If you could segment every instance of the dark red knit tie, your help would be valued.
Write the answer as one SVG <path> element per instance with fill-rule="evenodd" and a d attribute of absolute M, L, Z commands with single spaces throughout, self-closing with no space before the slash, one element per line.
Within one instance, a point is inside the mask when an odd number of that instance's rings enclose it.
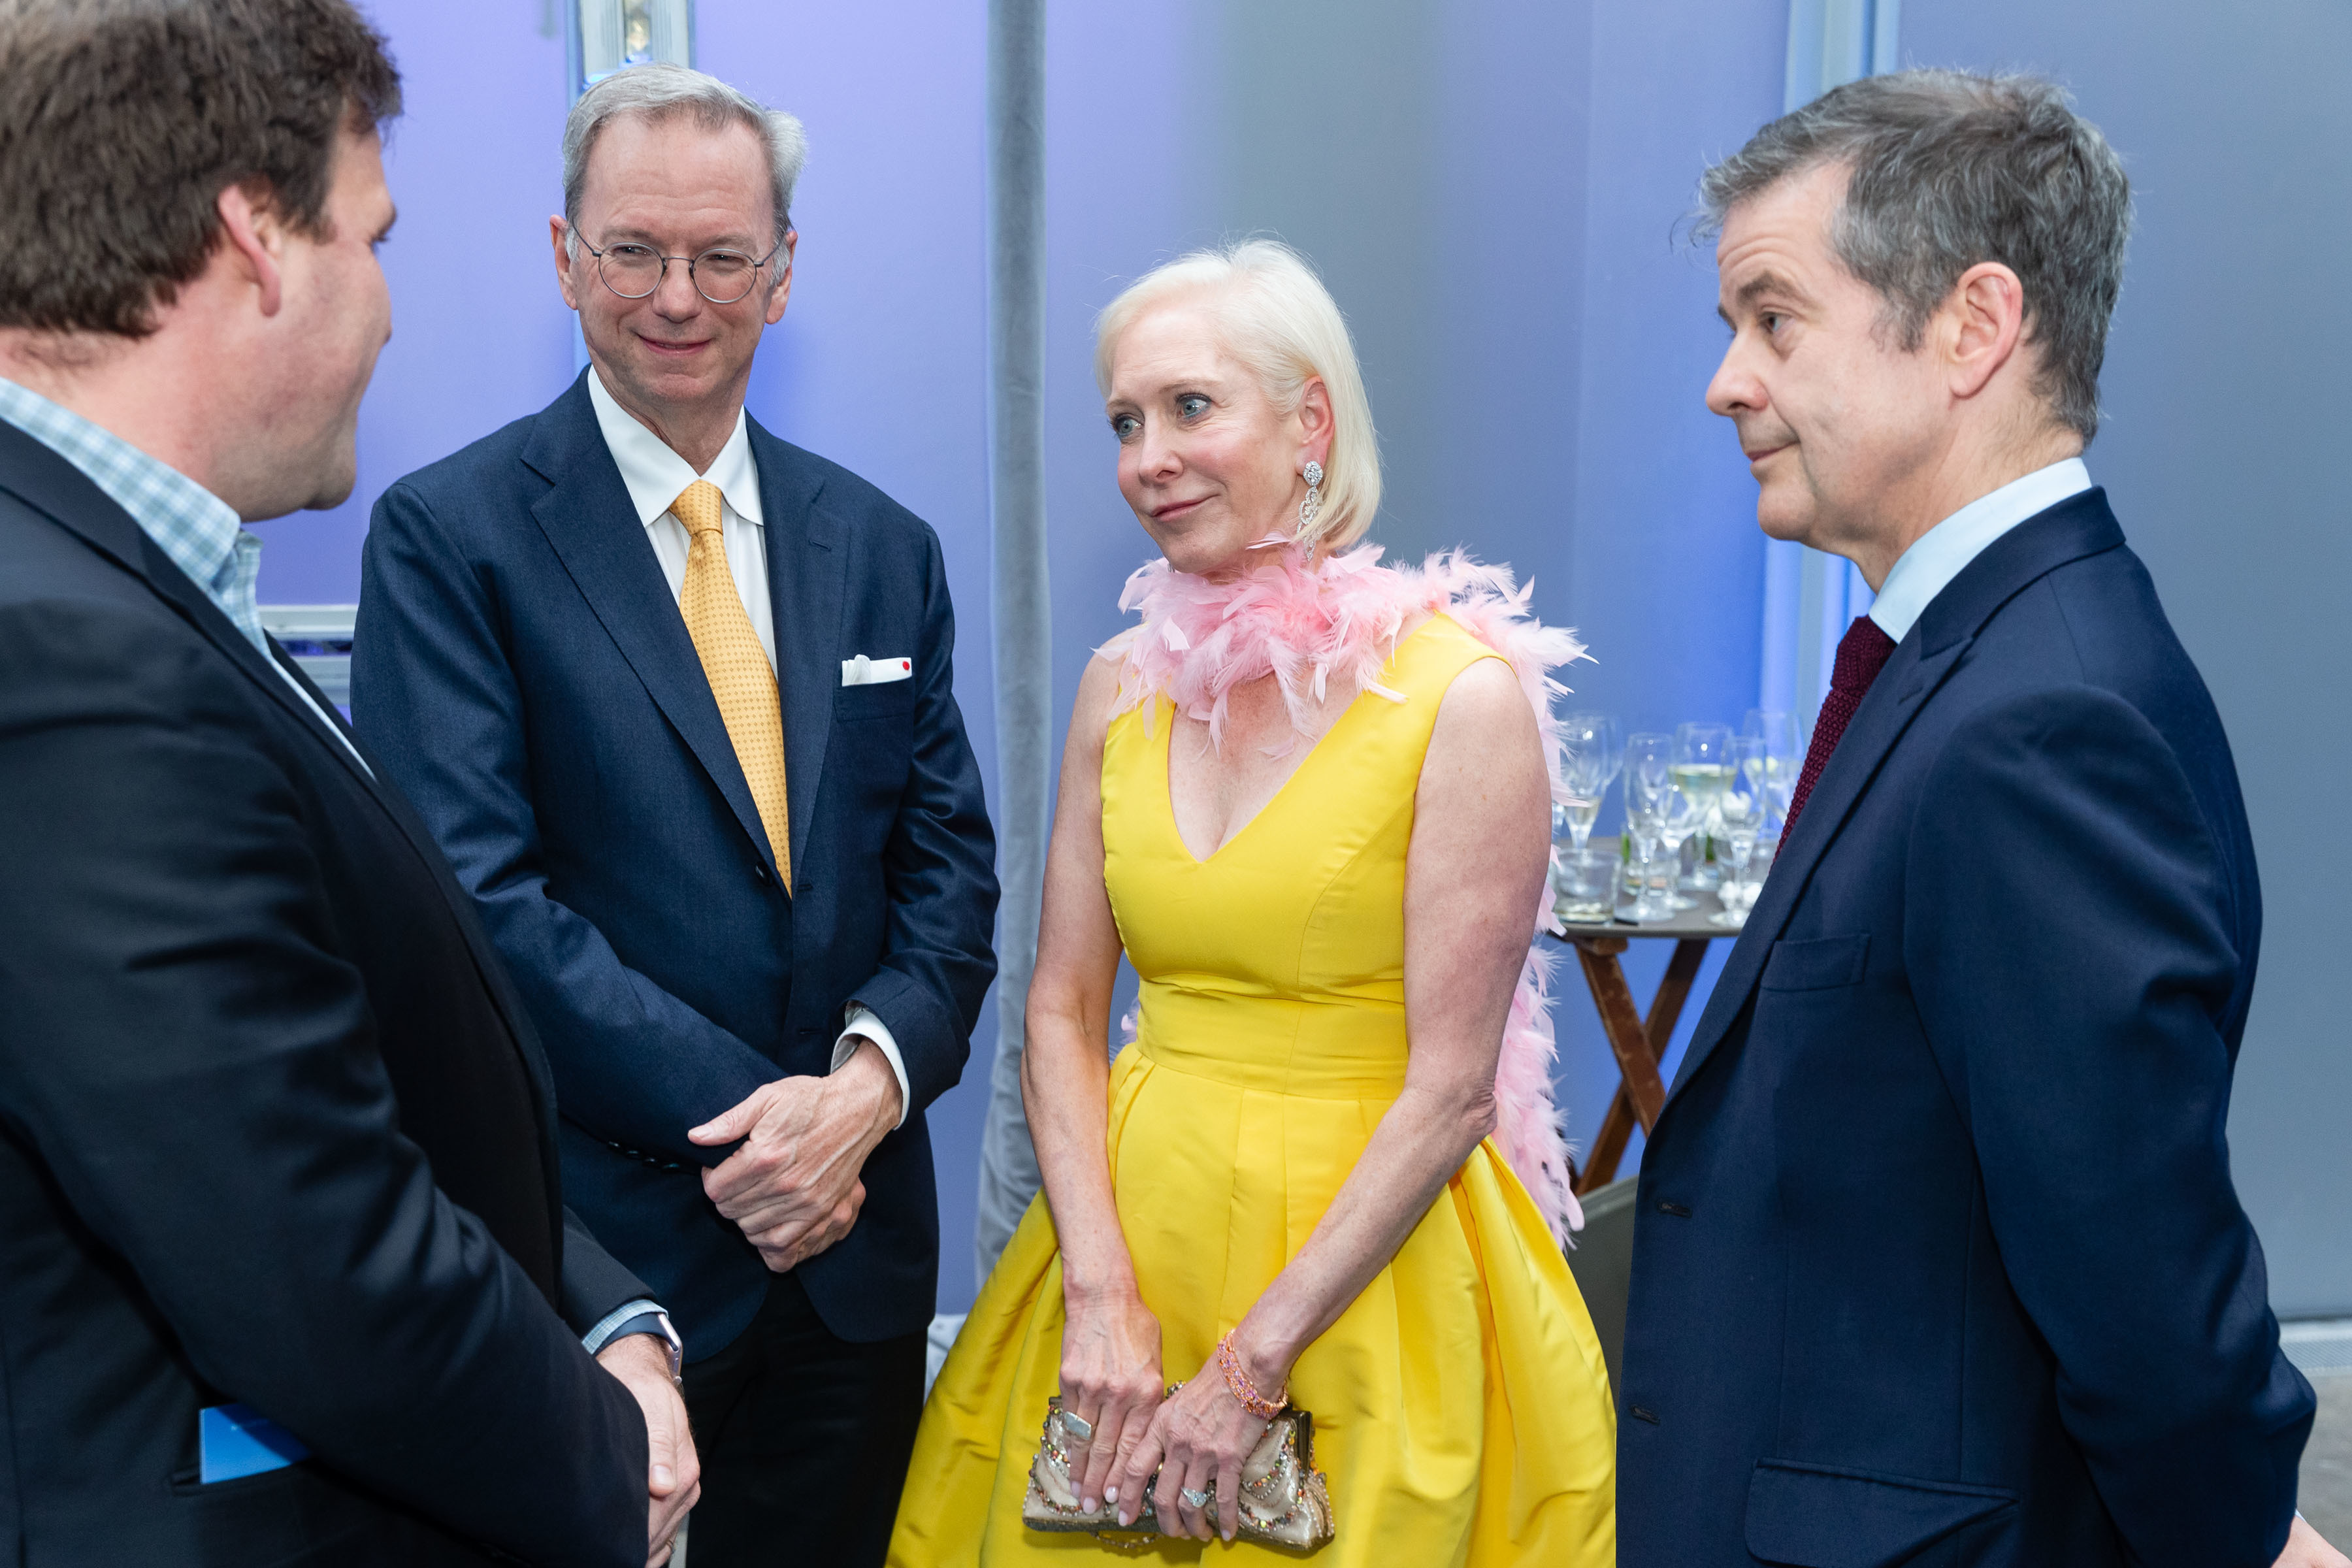
<path fill-rule="evenodd" d="M 1830 757 L 1862 700 L 1897 644 L 1868 616 L 1856 618 L 1841 640 L 1834 660 L 1831 687 L 1822 702 L 1780 837 L 1783 843 L 1789 842 L 1799 817 Z"/>

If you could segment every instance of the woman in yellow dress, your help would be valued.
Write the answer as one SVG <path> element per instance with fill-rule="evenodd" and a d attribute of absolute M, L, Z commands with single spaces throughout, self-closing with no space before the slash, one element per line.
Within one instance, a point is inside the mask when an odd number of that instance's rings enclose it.
<path fill-rule="evenodd" d="M 1328 1476 L 1335 1536 L 1315 1554 L 1328 1564 L 1598 1566 L 1613 1563 L 1613 1418 L 1600 1348 L 1556 1237 L 1574 1219 L 1543 1060 L 1549 1049 L 1528 948 L 1549 840 L 1542 668 L 1576 651 L 1565 634 L 1534 628 L 1507 574 L 1443 558 L 1421 573 L 1386 569 L 1360 538 L 1379 499 L 1377 447 L 1351 344 L 1329 295 L 1293 252 L 1262 240 L 1180 259 L 1139 281 L 1103 314 L 1097 353 L 1125 498 L 1165 558 L 1137 574 L 1124 600 L 1144 621 L 1095 658 L 1083 679 L 1066 752 L 1027 1023 L 1024 1095 L 1045 1185 L 976 1300 L 927 1406 L 891 1546 L 898 1568 L 1109 1561 L 1136 1548 L 1024 1527 L 1021 1510 L 1050 1396 L 1078 1417 L 1070 1464 L 1082 1503 L 1136 1519 L 1148 1489 L 1162 1531 L 1140 1553 L 1162 1562 L 1295 1562 L 1294 1552 L 1212 1534 L 1210 1499 L 1234 1497 L 1240 1464 L 1285 1399 L 1313 1415 L 1316 1467 Z M 1109 1001 L 1122 948 L 1143 980 L 1137 1037 L 1107 1061 Z"/>

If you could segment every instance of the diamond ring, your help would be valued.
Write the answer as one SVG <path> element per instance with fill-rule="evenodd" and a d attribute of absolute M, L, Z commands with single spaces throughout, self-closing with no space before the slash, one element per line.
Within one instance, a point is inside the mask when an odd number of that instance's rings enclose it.
<path fill-rule="evenodd" d="M 1208 1490 L 1197 1490 L 1191 1489 L 1181 1489 L 1179 1496 L 1188 1505 L 1195 1510 L 1204 1508 L 1210 1500 L 1211 1494 Z"/>
<path fill-rule="evenodd" d="M 1063 1423 L 1066 1430 L 1072 1437 L 1083 1441 L 1090 1439 L 1094 1430 L 1092 1423 L 1068 1411 L 1064 1411 L 1062 1415 Z"/>

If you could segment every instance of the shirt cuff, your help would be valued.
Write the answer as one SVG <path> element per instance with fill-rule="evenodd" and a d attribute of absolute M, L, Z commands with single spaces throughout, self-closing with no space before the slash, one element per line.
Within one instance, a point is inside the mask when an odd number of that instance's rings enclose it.
<path fill-rule="evenodd" d="M 838 1071 L 855 1053 L 858 1038 L 873 1040 L 887 1061 L 901 1090 L 901 1110 L 894 1128 L 903 1125 L 911 1110 L 910 1087 L 901 1053 L 889 1028 L 876 1014 L 861 1004 L 852 1002 L 845 1010 L 845 1027 L 835 1044 L 830 1071 Z"/>
<path fill-rule="evenodd" d="M 614 1337 L 616 1330 L 633 1319 L 662 1310 L 658 1302 L 647 1298 L 640 1298 L 623 1304 L 601 1319 L 582 1339 L 583 1345 L 592 1356 L 601 1352 Z"/>

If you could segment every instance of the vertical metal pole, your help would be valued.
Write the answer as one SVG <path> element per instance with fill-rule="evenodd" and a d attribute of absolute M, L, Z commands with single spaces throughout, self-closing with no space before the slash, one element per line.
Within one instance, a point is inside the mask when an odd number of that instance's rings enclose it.
<path fill-rule="evenodd" d="M 985 1279 L 1041 1184 L 1019 1093 L 1026 994 L 1034 963 L 1049 814 L 1053 721 L 1049 590 L 1044 490 L 1043 395 L 1045 276 L 1045 0 L 990 0 L 988 40 L 989 259 L 988 280 L 993 659 L 999 783 L 997 821 L 1001 883 L 997 1047 L 983 1137 L 975 1241 L 978 1278 Z"/>

